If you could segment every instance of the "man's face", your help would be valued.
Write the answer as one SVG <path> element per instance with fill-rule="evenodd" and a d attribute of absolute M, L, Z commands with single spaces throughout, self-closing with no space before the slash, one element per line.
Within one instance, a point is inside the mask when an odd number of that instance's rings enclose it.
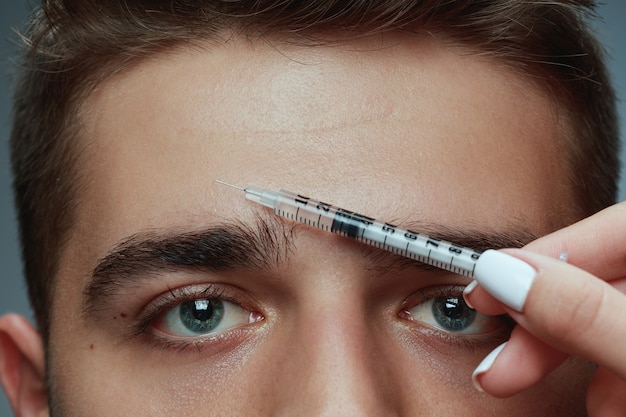
<path fill-rule="evenodd" d="M 342 45 L 303 47 L 231 40 L 226 45 L 179 51 L 142 64 L 101 85 L 83 106 L 83 156 L 77 221 L 61 259 L 50 339 L 51 398 L 60 416 L 283 415 L 428 415 L 523 416 L 583 414 L 587 364 L 569 362 L 537 387 L 510 399 L 494 399 L 475 390 L 470 373 L 488 352 L 507 339 L 511 325 L 500 317 L 472 316 L 460 300 L 467 278 L 417 265 L 347 239 L 283 220 L 244 198 L 243 192 L 214 183 L 217 178 L 241 186 L 287 189 L 400 226 L 470 242 L 488 237 L 488 245 L 512 245 L 511 237 L 541 236 L 570 220 L 565 209 L 572 201 L 563 165 L 564 125 L 552 103 L 517 75 L 487 59 L 421 39 L 392 36 Z"/>

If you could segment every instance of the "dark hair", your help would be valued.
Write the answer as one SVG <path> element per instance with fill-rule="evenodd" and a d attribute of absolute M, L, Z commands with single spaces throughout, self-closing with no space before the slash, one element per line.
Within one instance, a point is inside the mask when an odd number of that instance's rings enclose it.
<path fill-rule="evenodd" d="M 97 84 L 145 59 L 184 44 L 203 44 L 228 30 L 247 37 L 270 36 L 292 42 L 314 43 L 325 42 L 325 34 L 335 33 L 347 38 L 388 31 L 440 34 L 448 40 L 477 53 L 491 56 L 540 85 L 566 113 L 571 125 L 571 153 L 565 156 L 577 200 L 575 204 L 581 215 L 589 215 L 615 202 L 619 165 L 617 157 L 619 144 L 614 94 L 608 79 L 600 48 L 587 26 L 587 20 L 594 10 L 594 1 L 436 0 L 146 0 L 43 0 L 41 9 L 35 12 L 25 36 L 27 44 L 15 93 L 12 145 L 12 163 L 26 277 L 34 313 L 46 341 L 54 278 L 75 217 L 81 181 L 80 103 Z"/>

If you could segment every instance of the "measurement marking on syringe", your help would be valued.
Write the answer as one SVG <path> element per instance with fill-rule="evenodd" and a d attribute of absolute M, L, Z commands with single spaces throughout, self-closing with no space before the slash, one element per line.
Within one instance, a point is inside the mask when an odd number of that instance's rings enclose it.
<path fill-rule="evenodd" d="M 378 248 L 453 272 L 470 277 L 474 276 L 477 261 L 480 256 L 479 252 L 415 232 L 397 227 L 351 211 L 342 209 L 307 197 L 282 190 L 277 192 L 252 186 L 244 188 L 237 187 L 220 181 L 221 184 L 228 185 L 243 191 L 247 199 L 273 209 L 275 214 L 293 221 L 360 241 L 368 245 Z M 402 240 L 399 236 L 390 240 L 389 237 L 395 234 L 403 234 L 407 244 L 402 246 Z M 424 256 L 425 250 L 429 252 Z"/>

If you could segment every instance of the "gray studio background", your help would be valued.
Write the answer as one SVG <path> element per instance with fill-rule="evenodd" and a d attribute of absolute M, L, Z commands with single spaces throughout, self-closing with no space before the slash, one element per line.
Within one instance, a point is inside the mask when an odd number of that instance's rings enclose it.
<path fill-rule="evenodd" d="M 30 317 L 30 313 L 22 281 L 14 211 L 10 188 L 8 145 L 11 85 L 13 67 L 11 59 L 16 49 L 14 45 L 16 37 L 13 28 L 22 27 L 33 0 L 0 0 L 0 11 L 0 314 L 11 311 L 18 312 Z M 606 0 L 599 10 L 604 22 L 598 25 L 598 35 L 604 41 L 610 55 L 610 66 L 621 101 L 619 111 L 621 118 L 622 132 L 626 132 L 626 26 L 624 22 L 626 18 L 626 3 L 622 0 Z M 11 412 L 4 395 L 0 393 L 0 417 L 11 416 Z M 621 183 L 620 200 L 626 199 L 626 178 L 622 178 Z M 626 161 L 626 144 L 622 152 L 622 160 Z M 622 176 L 626 177 L 626 171 Z"/>

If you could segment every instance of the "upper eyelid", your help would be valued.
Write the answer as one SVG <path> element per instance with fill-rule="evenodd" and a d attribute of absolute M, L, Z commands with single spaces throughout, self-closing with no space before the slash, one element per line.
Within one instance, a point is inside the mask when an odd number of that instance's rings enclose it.
<path fill-rule="evenodd" d="M 409 295 L 402 303 L 401 310 L 409 309 L 424 302 L 440 297 L 450 296 L 452 292 L 454 297 L 462 297 L 464 285 L 456 284 L 451 285 L 439 285 L 426 287 L 418 290 Z"/>
<path fill-rule="evenodd" d="M 211 282 L 211 284 L 186 286 L 171 289 L 155 297 L 143 307 L 136 320 L 134 327 L 133 335 L 137 336 L 145 332 L 152 323 L 168 310 L 187 301 L 195 299 L 210 298 L 216 298 L 239 305 L 244 309 L 248 309 L 249 302 L 243 301 L 241 297 L 234 296 L 234 290 L 228 291 L 223 287 Z"/>
<path fill-rule="evenodd" d="M 239 294 L 249 294 L 244 297 L 236 297 L 227 299 L 241 304 L 248 309 L 255 309 L 259 304 L 252 293 L 243 289 L 247 287 L 249 280 L 262 280 L 264 286 L 270 285 L 275 289 L 279 287 L 282 279 L 274 272 L 260 273 L 243 269 L 236 268 L 228 271 L 166 271 L 158 274 L 158 281 L 153 278 L 147 279 L 140 279 L 130 287 L 120 288 L 119 292 L 109 293 L 107 304 L 98 309 L 92 308 L 83 312 L 86 320 L 96 323 L 110 314 L 115 314 L 114 309 L 123 309 L 131 315 L 138 316 L 145 306 L 154 305 L 155 300 L 165 300 L 169 298 L 175 301 L 173 297 L 167 297 L 174 292 L 177 296 L 176 300 L 181 300 L 181 289 L 202 287 L 206 293 L 208 289 L 229 288 L 233 290 L 219 293 L 208 292 L 214 296 L 227 296 L 232 292 Z M 420 267 L 415 267 L 416 262 L 407 258 L 408 264 L 398 268 L 393 268 L 384 272 L 393 276 L 401 270 L 405 272 L 404 276 L 415 276 L 414 272 L 428 273 L 432 278 L 427 281 L 423 281 L 420 276 L 420 282 L 428 282 L 432 279 L 439 281 L 451 273 L 437 269 L 425 271 Z M 363 271 L 372 272 L 366 265 L 362 265 Z M 193 298 L 197 298 L 201 294 L 194 292 Z M 158 292 L 154 289 L 161 288 Z M 442 274 L 441 278 L 436 276 Z"/>
<path fill-rule="evenodd" d="M 187 285 L 176 288 L 170 288 L 166 291 L 152 298 L 142 309 L 137 320 L 143 323 L 140 329 L 144 330 L 165 311 L 187 301 L 205 298 L 216 298 L 236 304 L 249 311 L 261 310 L 260 301 L 251 299 L 250 295 L 244 295 L 244 291 L 229 284 L 217 283 Z M 449 295 L 453 293 L 462 296 L 463 285 L 440 285 L 427 287 L 414 292 L 401 302 L 400 310 L 410 308 L 418 303 L 413 300 L 420 295 L 422 302 L 441 296 Z M 265 316 L 265 311 L 259 312 Z"/>

